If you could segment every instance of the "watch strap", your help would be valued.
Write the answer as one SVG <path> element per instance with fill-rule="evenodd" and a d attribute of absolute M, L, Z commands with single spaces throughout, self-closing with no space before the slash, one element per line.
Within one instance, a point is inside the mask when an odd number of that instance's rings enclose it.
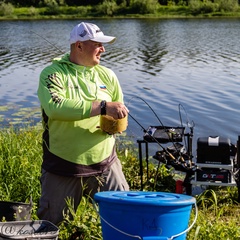
<path fill-rule="evenodd" d="M 106 115 L 106 101 L 104 100 L 102 100 L 100 104 L 101 110 L 101 115 Z"/>

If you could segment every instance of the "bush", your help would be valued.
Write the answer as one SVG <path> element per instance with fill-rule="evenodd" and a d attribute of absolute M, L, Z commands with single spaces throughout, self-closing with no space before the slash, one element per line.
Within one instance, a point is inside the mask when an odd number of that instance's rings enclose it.
<path fill-rule="evenodd" d="M 116 13 L 118 9 L 117 3 L 113 0 L 104 0 L 102 4 L 98 5 L 98 10 L 100 14 L 103 14 L 109 16 L 113 16 L 115 12 Z"/>
<path fill-rule="evenodd" d="M 14 8 L 12 4 L 10 3 L 0 2 L 0 16 L 8 16 L 12 15 L 13 11 L 14 13 Z"/>
<path fill-rule="evenodd" d="M 28 10 L 28 12 L 30 16 L 34 16 L 38 15 L 38 10 L 34 7 L 31 6 Z"/>
<path fill-rule="evenodd" d="M 209 0 L 207 0 L 203 2 L 202 2 L 198 0 L 190 0 L 189 3 L 189 7 L 192 13 L 195 14 L 199 14 L 210 13 L 218 11 L 218 7 L 219 8 L 217 3 L 214 3 Z"/>
<path fill-rule="evenodd" d="M 218 4 L 219 8 L 219 11 L 233 12 L 238 10 L 239 6 L 238 4 L 238 0 L 217 0 L 213 1 L 217 4 Z"/>
<path fill-rule="evenodd" d="M 78 6 L 74 7 L 60 7 L 59 10 L 61 13 L 62 14 L 69 15 L 82 16 L 80 17 L 85 16 L 89 16 L 87 15 L 91 12 L 92 8 L 91 6 Z"/>
<path fill-rule="evenodd" d="M 58 13 L 59 11 L 59 6 L 57 2 L 55 1 L 57 0 L 44 0 L 44 4 L 47 8 L 46 12 L 45 13 L 45 14 L 50 15 L 54 15 Z"/>
<path fill-rule="evenodd" d="M 133 13 L 144 14 L 154 14 L 156 11 L 159 4 L 158 5 L 158 0 L 132 0 L 130 7 Z"/>

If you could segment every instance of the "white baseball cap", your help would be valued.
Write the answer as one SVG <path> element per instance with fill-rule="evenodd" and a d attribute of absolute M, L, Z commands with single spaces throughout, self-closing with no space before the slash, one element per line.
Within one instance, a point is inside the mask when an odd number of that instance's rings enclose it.
<path fill-rule="evenodd" d="M 72 30 L 70 34 L 70 40 L 69 38 L 70 44 L 72 44 L 78 41 L 82 41 L 81 42 L 89 40 L 102 43 L 113 43 L 116 39 L 116 37 L 111 36 L 107 36 L 103 34 L 103 33 L 97 25 L 90 23 L 81 22 L 81 23 L 75 26 Z"/>

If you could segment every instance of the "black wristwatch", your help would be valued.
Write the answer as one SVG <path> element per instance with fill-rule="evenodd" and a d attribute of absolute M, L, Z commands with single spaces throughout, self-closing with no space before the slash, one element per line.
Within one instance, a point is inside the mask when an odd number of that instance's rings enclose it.
<path fill-rule="evenodd" d="M 101 115 L 106 115 L 106 101 L 104 100 L 102 100 L 100 105 L 101 109 Z"/>

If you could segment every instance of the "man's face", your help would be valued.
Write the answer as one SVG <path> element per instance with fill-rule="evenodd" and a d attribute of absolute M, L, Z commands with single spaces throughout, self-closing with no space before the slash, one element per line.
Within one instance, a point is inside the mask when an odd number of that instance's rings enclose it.
<path fill-rule="evenodd" d="M 81 43 L 82 52 L 81 57 L 81 61 L 84 61 L 84 65 L 89 67 L 94 66 L 100 63 L 101 53 L 105 52 L 105 49 L 102 43 L 96 42 L 89 40 L 88 41 L 82 42 Z"/>

